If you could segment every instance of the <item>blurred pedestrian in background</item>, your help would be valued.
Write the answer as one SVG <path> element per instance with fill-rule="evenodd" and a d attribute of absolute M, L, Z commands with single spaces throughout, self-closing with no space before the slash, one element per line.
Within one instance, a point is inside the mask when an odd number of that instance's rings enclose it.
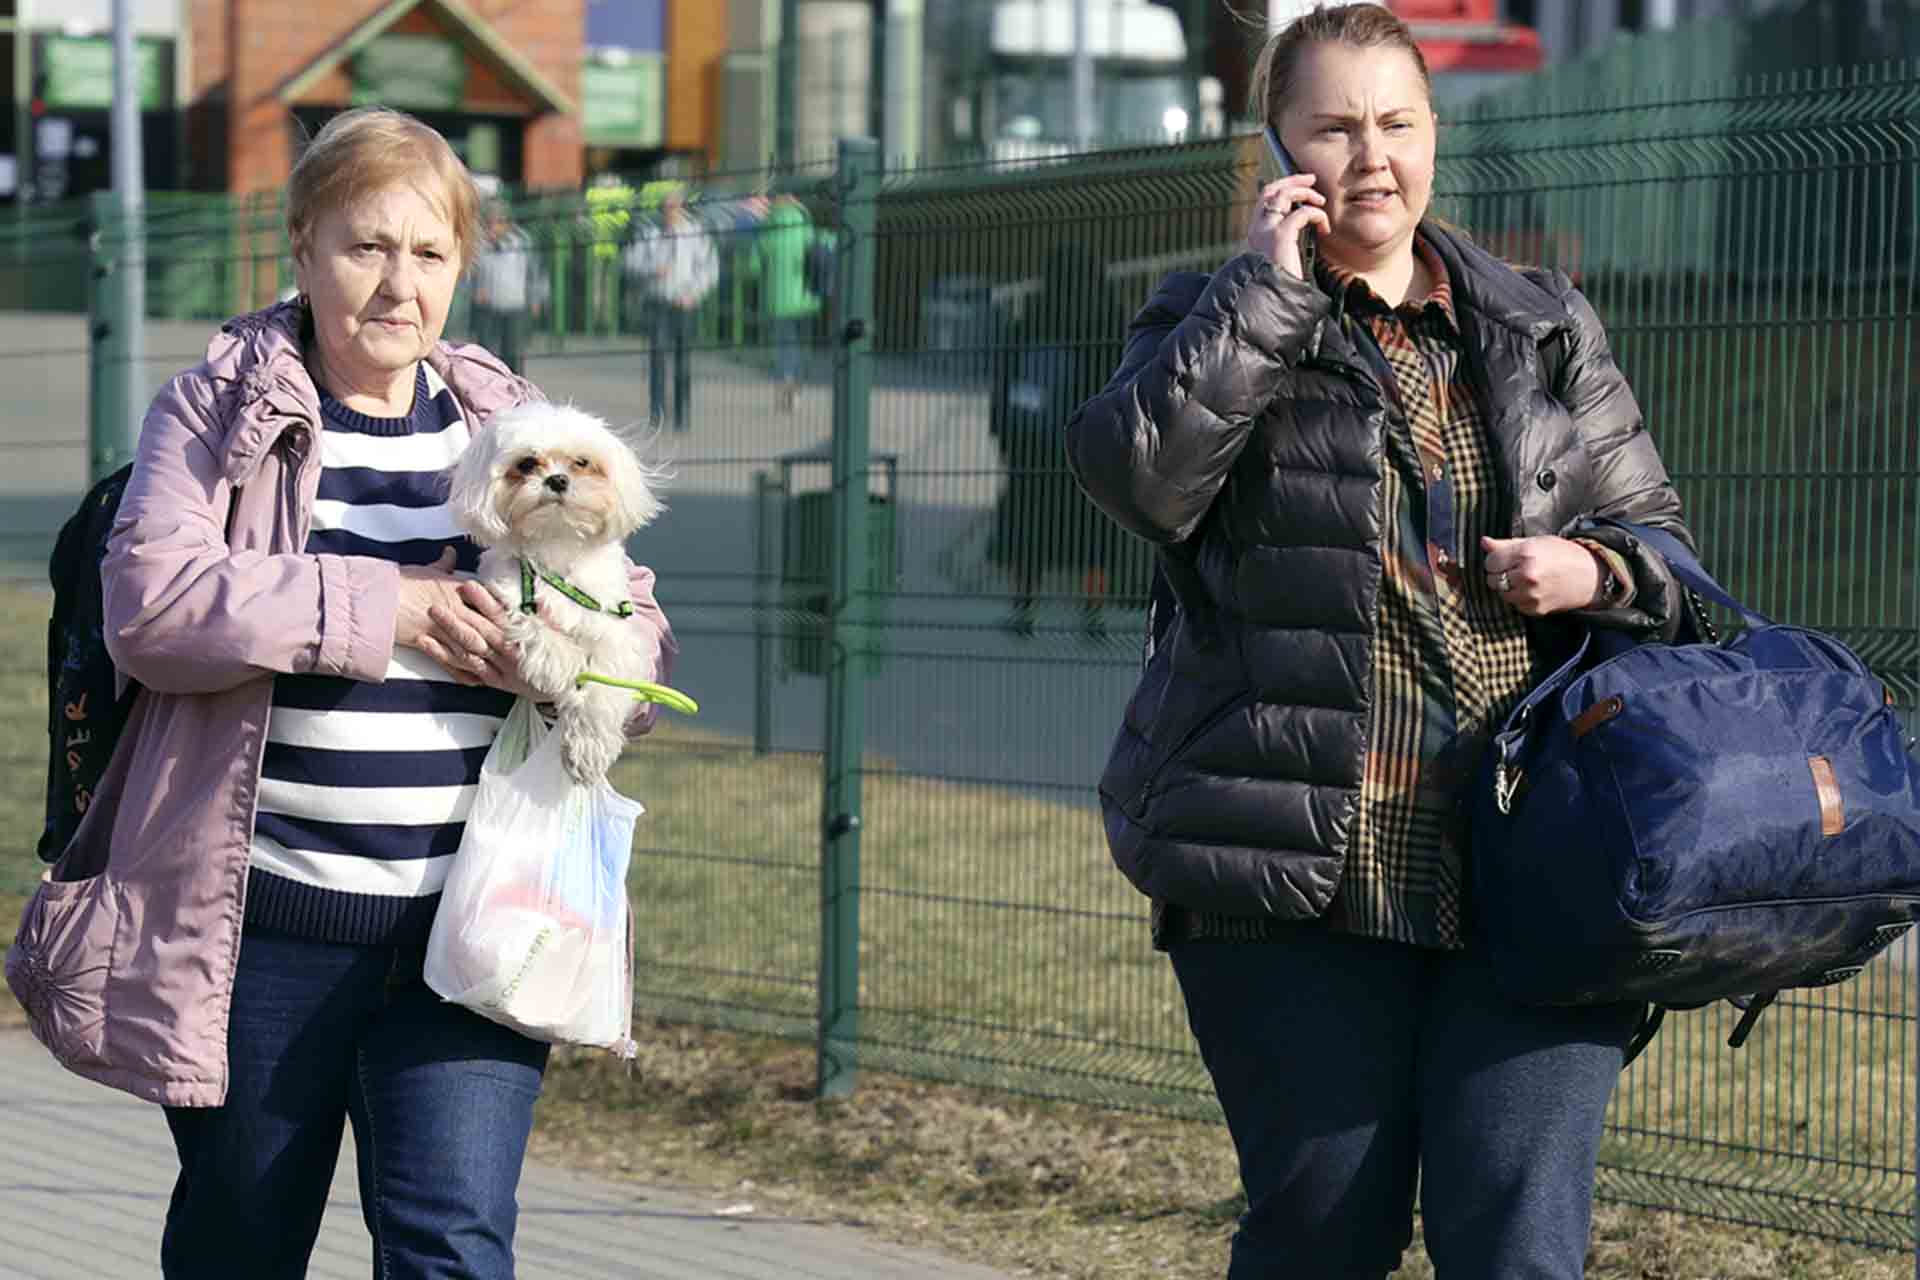
<path fill-rule="evenodd" d="M 804 371 L 806 351 L 822 308 L 822 297 L 808 285 L 807 263 L 820 238 L 803 203 L 788 194 L 772 198 L 757 239 L 750 269 L 759 274 L 763 313 L 767 319 L 774 350 L 774 375 L 776 379 L 776 409 L 784 414 L 794 412 L 798 383 Z"/>
<path fill-rule="evenodd" d="M 1143 591 L 1150 550 L 1103 515 L 1084 494 L 1066 464 L 1063 430 L 1074 409 L 1097 392 L 1118 363 L 1127 316 L 1098 259 L 1079 242 L 1063 242 L 1048 254 L 1038 287 L 992 349 L 989 427 L 1007 474 L 985 557 L 1010 575 L 1015 596 L 1006 627 L 1021 636 L 1033 634 L 1035 595 L 1049 573 L 1065 574 L 1079 595 L 1082 629 L 1092 637 L 1105 630 L 1104 604 L 1114 592 Z"/>
<path fill-rule="evenodd" d="M 621 255 L 630 233 L 636 191 L 615 173 L 597 176 L 585 193 L 588 251 L 584 265 L 587 283 L 587 303 L 584 330 L 611 336 L 621 331 Z"/>
<path fill-rule="evenodd" d="M 688 429 L 691 387 L 690 354 L 699 308 L 719 278 L 719 257 L 712 233 L 698 215 L 688 209 L 684 191 L 673 187 L 663 196 L 657 220 L 641 221 L 625 254 L 626 277 L 642 309 L 644 326 L 649 338 L 649 407 L 651 420 L 656 426 L 668 421 L 668 363 L 672 365 L 671 423 L 675 432 Z"/>
<path fill-rule="evenodd" d="M 513 221 L 505 201 L 496 201 L 489 205 L 485 240 L 476 255 L 472 275 L 473 330 L 476 342 L 495 353 L 515 374 L 525 374 L 525 349 L 531 324 L 544 308 L 548 289 L 546 273 L 539 267 L 530 235 Z"/>

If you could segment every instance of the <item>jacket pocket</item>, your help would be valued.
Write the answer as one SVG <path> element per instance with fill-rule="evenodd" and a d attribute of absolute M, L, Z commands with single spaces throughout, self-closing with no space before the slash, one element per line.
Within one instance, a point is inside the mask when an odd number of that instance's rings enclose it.
<path fill-rule="evenodd" d="M 8 984 L 26 1012 L 31 1031 L 62 1061 L 99 1060 L 104 1050 L 105 994 L 113 959 L 120 912 L 117 892 L 105 874 L 74 881 L 43 879 L 28 902 L 5 964 Z"/>
<path fill-rule="evenodd" d="M 1180 755 L 1234 711 L 1244 706 L 1250 691 L 1242 682 L 1206 683 L 1165 670 L 1157 672 L 1149 668 L 1129 705 L 1100 782 L 1100 791 L 1137 823 L 1142 820 L 1156 785 Z"/>

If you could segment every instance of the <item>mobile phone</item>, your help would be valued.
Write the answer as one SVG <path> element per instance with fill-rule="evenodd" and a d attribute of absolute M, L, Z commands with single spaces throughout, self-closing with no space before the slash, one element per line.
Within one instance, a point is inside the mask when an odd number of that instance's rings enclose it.
<path fill-rule="evenodd" d="M 1299 172 L 1299 168 L 1281 141 L 1276 130 L 1270 122 L 1263 129 L 1263 135 L 1269 154 L 1280 177 L 1290 177 Z M 1299 240 L 1302 264 L 1306 266 L 1311 263 L 1316 240 L 1311 228 L 1302 231 Z"/>
<path fill-rule="evenodd" d="M 1277 130 L 1269 123 L 1263 128 L 1263 134 L 1268 150 L 1280 177 L 1292 176 L 1300 170 L 1280 140 Z"/>

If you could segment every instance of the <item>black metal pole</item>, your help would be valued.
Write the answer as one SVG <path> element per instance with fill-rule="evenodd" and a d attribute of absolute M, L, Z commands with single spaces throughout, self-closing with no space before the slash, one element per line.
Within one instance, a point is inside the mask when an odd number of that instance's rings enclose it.
<path fill-rule="evenodd" d="M 775 155 L 776 167 L 790 171 L 795 163 L 797 124 L 795 117 L 798 99 L 796 87 L 798 58 L 798 16 L 799 0 L 781 0 L 779 40 L 775 53 Z"/>
<path fill-rule="evenodd" d="M 871 25 L 869 87 L 868 134 L 883 144 L 888 135 L 885 125 L 887 106 L 888 0 L 871 0 Z M 883 152 L 880 158 L 883 167 L 888 159 Z"/>
<path fill-rule="evenodd" d="M 1212 39 L 1212 7 L 1208 0 L 1188 0 L 1185 15 L 1185 35 L 1188 52 L 1188 72 L 1190 84 L 1197 85 L 1200 78 L 1212 73 L 1213 60 Z M 1194 122 L 1197 136 L 1198 117 Z M 1197 99 L 1194 106 L 1197 111 Z"/>

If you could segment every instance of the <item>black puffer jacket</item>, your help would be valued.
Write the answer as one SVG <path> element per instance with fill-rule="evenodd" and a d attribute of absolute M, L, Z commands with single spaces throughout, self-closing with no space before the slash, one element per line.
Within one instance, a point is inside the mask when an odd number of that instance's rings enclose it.
<path fill-rule="evenodd" d="M 1104 390 L 1076 410 L 1066 430 L 1069 464 L 1090 497 L 1125 528 L 1155 543 L 1180 604 L 1128 705 L 1099 788 L 1115 862 L 1144 894 L 1194 910 L 1288 918 L 1317 917 L 1334 897 L 1353 825 L 1367 743 L 1371 661 L 1381 572 L 1383 434 L 1393 410 L 1364 358 L 1344 336 L 1327 293 L 1249 252 L 1212 275 L 1172 275 L 1134 323 L 1120 368 Z M 1421 230 L 1446 264 L 1467 352 L 1465 364 L 1491 437 L 1510 535 L 1586 536 L 1620 551 L 1633 567 L 1637 589 L 1631 608 L 1560 615 L 1531 626 L 1537 657 L 1563 651 L 1580 622 L 1671 640 L 1682 616 L 1681 596 L 1663 560 L 1618 529 L 1588 527 L 1594 514 L 1665 527 L 1691 544 L 1673 488 L 1593 309 L 1562 275 L 1513 269 L 1463 238 L 1429 225 Z M 1479 547 L 1458 548 L 1477 572 Z"/>

